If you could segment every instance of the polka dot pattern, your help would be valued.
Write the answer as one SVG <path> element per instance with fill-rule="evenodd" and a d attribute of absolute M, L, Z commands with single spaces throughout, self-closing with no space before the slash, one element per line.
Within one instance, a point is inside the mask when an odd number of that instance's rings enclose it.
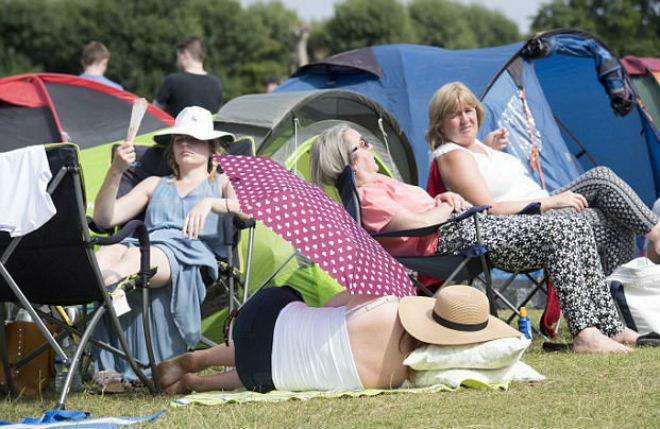
<path fill-rule="evenodd" d="M 403 266 L 389 255 L 341 206 L 330 198 L 318 187 L 305 181 L 267 157 L 229 156 L 219 156 L 217 159 L 229 177 L 244 211 L 263 223 L 281 236 L 317 264 L 349 292 L 355 294 L 365 294 L 405 296 L 414 294 L 414 289 Z"/>

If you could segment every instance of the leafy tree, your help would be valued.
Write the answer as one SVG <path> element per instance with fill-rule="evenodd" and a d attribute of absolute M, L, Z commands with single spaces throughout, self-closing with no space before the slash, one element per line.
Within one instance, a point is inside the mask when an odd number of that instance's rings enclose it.
<path fill-rule="evenodd" d="M 474 4 L 466 7 L 465 13 L 470 27 L 474 33 L 476 40 L 476 47 L 500 46 L 521 40 L 517 24 L 509 19 L 499 11 L 492 11 L 480 5 Z"/>
<path fill-rule="evenodd" d="M 456 3 L 449 0 L 414 0 L 408 5 L 413 28 L 417 37 L 417 43 L 451 49 L 464 49 L 477 47 L 477 39 L 468 19 L 465 6 Z"/>
<path fill-rule="evenodd" d="M 593 34 L 598 37 L 604 42 L 619 56 L 630 54 L 641 56 L 657 56 L 660 51 L 660 0 L 554 0 L 550 3 L 542 5 L 532 23 L 533 32 L 545 31 L 555 28 L 571 28 L 583 30 Z"/>
<path fill-rule="evenodd" d="M 109 0 L 0 0 L 0 29 L 0 75 L 45 71 L 77 74 L 81 72 L 80 55 L 82 47 L 91 40 L 102 41 L 112 51 L 107 76 L 119 82 L 128 90 L 152 99 L 156 90 L 167 74 L 176 71 L 176 43 L 185 37 L 198 36 L 204 39 L 208 46 L 205 67 L 209 72 L 219 75 L 225 89 L 225 100 L 244 93 L 262 91 L 264 78 L 269 75 L 287 76 L 289 70 L 293 39 L 290 28 L 297 20 L 295 12 L 289 11 L 279 3 L 259 4 L 243 10 L 238 0 L 191 0 L 184 2 L 173 0 L 149 0 L 131 1 Z"/>
<path fill-rule="evenodd" d="M 342 3 L 335 5 L 335 12 L 333 17 L 329 19 L 325 25 L 325 40 L 331 53 L 336 53 L 356 48 L 380 44 L 414 42 L 414 37 L 411 30 L 407 8 L 397 0 L 347 0 Z"/>

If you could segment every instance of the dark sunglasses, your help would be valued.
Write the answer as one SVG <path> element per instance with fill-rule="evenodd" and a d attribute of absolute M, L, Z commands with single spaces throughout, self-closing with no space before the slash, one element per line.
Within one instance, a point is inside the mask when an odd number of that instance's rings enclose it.
<path fill-rule="evenodd" d="M 361 148 L 364 149 L 368 149 L 372 148 L 372 146 L 365 138 L 361 136 L 359 140 L 359 145 L 356 147 L 352 149 L 352 153 L 356 152 L 357 150 Z"/>

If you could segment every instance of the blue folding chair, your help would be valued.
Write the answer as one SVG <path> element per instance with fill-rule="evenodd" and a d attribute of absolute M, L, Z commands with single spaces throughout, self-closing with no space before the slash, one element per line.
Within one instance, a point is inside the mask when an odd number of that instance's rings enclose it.
<path fill-rule="evenodd" d="M 373 238 L 402 237 L 420 237 L 437 233 L 439 227 L 446 224 L 460 221 L 470 216 L 474 218 L 476 230 L 477 243 L 463 248 L 458 255 L 448 254 L 438 254 L 421 256 L 417 255 L 393 255 L 394 258 L 404 265 L 407 269 L 434 277 L 443 279 L 447 285 L 455 281 L 471 280 L 483 273 L 485 278 L 486 292 L 489 299 L 491 313 L 496 315 L 489 265 L 487 257 L 487 249 L 481 242 L 477 213 L 487 210 L 489 206 L 471 207 L 459 215 L 454 216 L 442 223 L 421 228 L 397 231 L 370 233 Z M 352 167 L 348 165 L 339 177 L 335 185 L 344 206 L 348 213 L 362 226 L 361 208 Z M 423 293 L 432 297 L 432 292 L 411 275 L 412 283 Z"/>

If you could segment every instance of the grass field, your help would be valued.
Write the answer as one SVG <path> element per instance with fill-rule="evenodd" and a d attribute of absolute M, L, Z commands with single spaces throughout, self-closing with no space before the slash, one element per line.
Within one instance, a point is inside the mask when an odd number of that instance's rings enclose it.
<path fill-rule="evenodd" d="M 546 376 L 548 380 L 538 383 L 512 383 L 508 392 L 465 389 L 459 391 L 418 395 L 398 394 L 373 397 L 311 400 L 306 402 L 291 401 L 277 404 L 232 404 L 213 407 L 202 406 L 170 407 L 169 402 L 177 396 L 153 397 L 147 394 L 128 393 L 101 396 L 90 389 L 68 396 L 67 409 L 89 411 L 94 416 L 143 415 L 167 408 L 167 412 L 152 422 L 139 426 L 146 428 L 253 428 L 391 428 L 618 428 L 660 428 L 660 348 L 638 348 L 630 355 L 578 355 L 571 353 L 546 353 L 541 350 L 542 341 L 537 339 L 523 357 L 524 361 Z M 0 403 L 0 420 L 13 421 L 30 416 L 37 416 L 57 402 L 53 391 L 37 398 L 4 399 Z M 560 340 L 568 341 L 568 333 L 563 329 Z M 532 316 L 537 319 L 541 312 L 533 312 Z"/>

